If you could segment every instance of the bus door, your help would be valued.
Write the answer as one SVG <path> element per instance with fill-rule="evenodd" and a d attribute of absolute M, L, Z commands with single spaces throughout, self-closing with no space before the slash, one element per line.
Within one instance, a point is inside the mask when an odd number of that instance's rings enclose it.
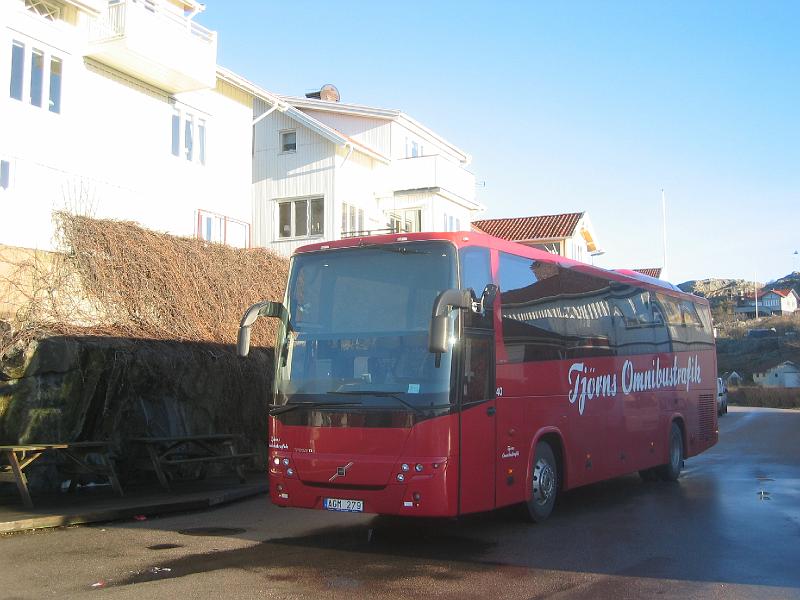
<path fill-rule="evenodd" d="M 493 331 L 465 331 L 462 341 L 461 362 L 459 372 L 460 418 L 460 441 L 459 484 L 460 512 L 467 513 L 489 510 L 495 507 L 495 457 L 496 443 L 495 434 L 496 412 L 494 338 Z"/>

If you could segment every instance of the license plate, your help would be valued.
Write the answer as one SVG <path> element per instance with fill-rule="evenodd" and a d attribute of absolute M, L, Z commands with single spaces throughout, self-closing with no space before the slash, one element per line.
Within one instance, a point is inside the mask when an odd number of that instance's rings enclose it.
<path fill-rule="evenodd" d="M 323 506 L 326 510 L 344 512 L 363 512 L 363 500 L 335 499 L 337 498 L 323 498 Z"/>

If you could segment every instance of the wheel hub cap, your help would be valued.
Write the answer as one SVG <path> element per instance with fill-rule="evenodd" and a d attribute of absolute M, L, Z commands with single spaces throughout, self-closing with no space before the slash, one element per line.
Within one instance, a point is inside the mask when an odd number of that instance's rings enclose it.
<path fill-rule="evenodd" d="M 544 506 L 551 498 L 555 493 L 556 477 L 555 472 L 552 466 L 544 460 L 540 459 L 536 464 L 534 469 L 533 484 L 533 497 L 536 503 Z"/>

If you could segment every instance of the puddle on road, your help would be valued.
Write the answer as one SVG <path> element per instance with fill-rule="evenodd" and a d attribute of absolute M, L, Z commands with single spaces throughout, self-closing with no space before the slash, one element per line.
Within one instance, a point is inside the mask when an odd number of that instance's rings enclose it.
<path fill-rule="evenodd" d="M 182 535 L 193 536 L 219 537 L 224 536 L 237 535 L 245 532 L 247 529 L 239 528 L 213 527 L 198 527 L 180 530 L 177 532 Z"/>
<path fill-rule="evenodd" d="M 161 543 L 163 544 L 158 544 L 147 546 L 147 549 L 152 550 L 165 550 L 170 549 L 181 548 L 185 546 L 181 544 L 169 543 Z"/>

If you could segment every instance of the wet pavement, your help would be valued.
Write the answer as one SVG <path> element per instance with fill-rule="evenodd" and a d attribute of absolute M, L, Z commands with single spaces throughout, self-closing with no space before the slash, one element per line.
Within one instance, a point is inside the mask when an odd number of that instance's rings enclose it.
<path fill-rule="evenodd" d="M 522 523 L 512 509 L 456 520 L 409 520 L 275 508 L 263 496 L 210 511 L 103 526 L 74 528 L 0 538 L 0 596 L 7 598 L 75 597 L 144 598 L 221 595 L 230 598 L 401 598 L 800 598 L 800 412 L 734 408 L 720 420 L 721 441 L 714 449 L 688 461 L 683 477 L 675 484 L 643 482 L 635 475 L 565 493 L 552 518 L 541 526 Z"/>

